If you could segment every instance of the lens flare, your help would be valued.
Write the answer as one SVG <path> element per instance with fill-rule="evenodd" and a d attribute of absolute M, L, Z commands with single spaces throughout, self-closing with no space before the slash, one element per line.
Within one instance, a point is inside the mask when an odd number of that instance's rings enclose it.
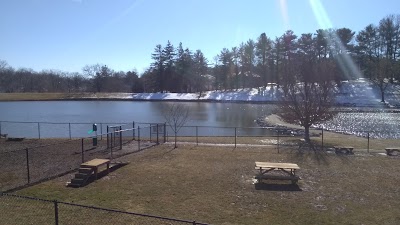
<path fill-rule="evenodd" d="M 350 54 L 341 54 L 342 57 L 337 57 L 337 62 L 340 68 L 349 81 L 351 78 L 364 78 L 359 68 L 350 56 Z M 315 17 L 321 29 L 328 30 L 333 28 L 333 25 L 325 9 L 320 0 L 309 0 L 309 2 Z M 334 46 L 339 49 L 339 53 L 347 53 L 348 51 L 338 36 L 336 32 L 324 32 L 324 35 L 327 41 L 329 46 Z M 379 100 L 371 90 L 368 90 L 368 95 L 373 99 Z"/>
<path fill-rule="evenodd" d="M 279 0 L 279 4 L 282 17 L 284 24 L 286 30 L 289 30 L 290 28 L 289 18 L 287 4 L 287 0 Z"/>

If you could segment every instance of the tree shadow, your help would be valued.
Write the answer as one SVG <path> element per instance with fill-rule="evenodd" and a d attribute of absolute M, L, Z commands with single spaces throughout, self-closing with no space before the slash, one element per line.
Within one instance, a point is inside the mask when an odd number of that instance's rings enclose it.
<path fill-rule="evenodd" d="M 343 163 L 351 163 L 351 162 L 348 156 L 352 156 L 351 155 L 345 154 L 336 154 L 335 152 L 335 154 L 339 160 L 340 159 Z"/>
<path fill-rule="evenodd" d="M 292 150 L 291 153 L 293 153 L 292 156 L 294 160 L 304 162 L 308 159 L 315 161 L 319 164 L 329 165 L 329 161 L 328 154 L 325 150 L 321 149 L 320 146 L 315 144 L 311 142 L 307 143 L 299 146 L 300 147 L 296 150 Z"/>
<path fill-rule="evenodd" d="M 106 171 L 108 170 L 103 170 L 97 174 L 97 180 L 101 179 L 102 178 L 119 169 L 127 165 L 128 165 L 128 163 L 124 163 L 120 162 L 122 163 L 117 163 L 113 165 L 109 168 L 109 172 Z M 93 174 L 82 187 L 86 186 L 95 181 L 97 181 L 96 180 Z"/>
<path fill-rule="evenodd" d="M 266 183 L 260 182 L 262 183 L 255 183 L 254 185 L 256 190 L 273 191 L 293 191 L 291 192 L 298 191 L 302 191 L 302 189 L 297 185 L 299 184 L 293 184 L 275 183 Z"/>

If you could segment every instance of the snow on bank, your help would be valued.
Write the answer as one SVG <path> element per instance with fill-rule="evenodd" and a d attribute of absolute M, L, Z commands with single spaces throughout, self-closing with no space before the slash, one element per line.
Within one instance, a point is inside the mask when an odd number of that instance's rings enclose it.
<path fill-rule="evenodd" d="M 274 102 L 279 101 L 282 91 L 275 87 L 267 86 L 269 87 L 256 88 L 252 88 L 224 91 L 211 91 L 203 92 L 200 97 L 199 93 L 132 93 L 119 93 L 111 94 L 109 98 L 116 98 L 138 100 L 174 100 L 195 101 L 199 100 L 204 101 L 222 101 L 251 102 Z M 346 106 L 368 106 L 377 107 L 382 106 L 380 92 L 378 88 L 370 82 L 364 79 L 357 79 L 359 80 L 346 81 L 342 82 L 341 86 L 336 88 L 336 103 Z M 389 84 L 385 92 L 385 102 L 389 105 L 400 107 L 400 86 Z"/>

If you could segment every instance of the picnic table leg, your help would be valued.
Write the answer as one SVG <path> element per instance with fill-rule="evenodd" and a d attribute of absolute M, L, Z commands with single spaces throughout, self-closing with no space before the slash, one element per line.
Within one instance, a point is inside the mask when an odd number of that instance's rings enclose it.
<path fill-rule="evenodd" d="M 109 173 L 110 163 L 107 163 L 107 175 Z"/>
<path fill-rule="evenodd" d="M 260 167 L 258 179 L 257 178 L 258 183 L 261 183 L 262 170 L 261 167 Z"/>
<path fill-rule="evenodd" d="M 97 175 L 98 171 L 97 166 L 95 169 L 94 167 L 95 176 L 95 180 L 97 180 Z"/>

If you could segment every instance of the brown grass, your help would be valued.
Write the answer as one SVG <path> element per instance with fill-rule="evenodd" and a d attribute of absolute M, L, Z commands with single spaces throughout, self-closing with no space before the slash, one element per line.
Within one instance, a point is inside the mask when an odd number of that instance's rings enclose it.
<path fill-rule="evenodd" d="M 72 174 L 55 179 L 17 192 L 18 194 L 65 201 L 170 217 L 174 217 L 218 224 L 400 224 L 400 186 L 400 158 L 365 154 L 357 154 L 353 156 L 338 156 L 331 154 L 298 153 L 290 147 L 278 154 L 275 148 L 242 147 L 235 149 L 231 147 L 214 147 L 187 145 L 180 145 L 176 150 L 170 145 L 162 145 L 119 159 L 129 164 L 82 188 L 74 189 L 65 187 L 65 182 L 71 179 Z M 255 161 L 284 162 L 297 163 L 301 168 L 299 174 L 302 179 L 298 187 L 289 185 L 284 182 L 269 181 L 267 185 L 255 186 L 253 182 Z M 79 214 L 75 213 L 73 218 L 81 218 Z M 92 216 L 98 215 L 94 211 Z M 118 223 L 117 218 L 113 223 Z M 23 210 L 22 206 L 17 210 Z"/>

